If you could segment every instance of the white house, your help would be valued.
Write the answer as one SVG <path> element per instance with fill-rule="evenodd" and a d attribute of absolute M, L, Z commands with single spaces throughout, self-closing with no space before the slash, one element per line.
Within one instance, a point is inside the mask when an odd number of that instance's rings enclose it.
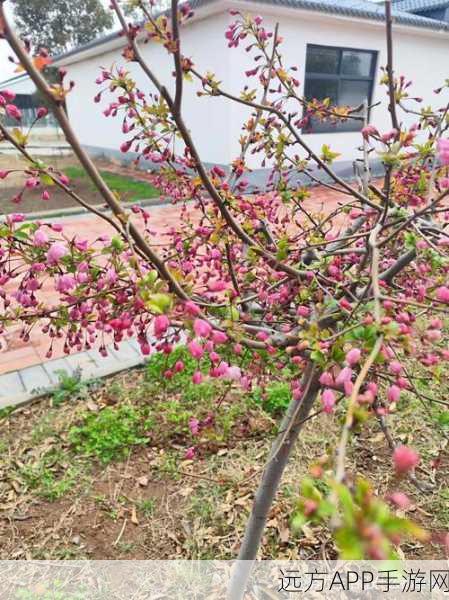
<path fill-rule="evenodd" d="M 365 0 L 192 0 L 191 5 L 196 14 L 182 30 L 182 50 L 185 55 L 191 56 L 200 71 L 213 70 L 225 89 L 237 94 L 247 81 L 243 72 L 253 66 L 244 48 L 228 49 L 224 34 L 231 20 L 230 9 L 261 15 L 269 28 L 277 22 L 284 41 L 282 46 L 286 64 L 299 66 L 299 76 L 304 93 L 320 98 L 331 97 L 337 104 L 358 105 L 367 97 L 372 104 L 382 100 L 382 106 L 372 109 L 371 122 L 384 132 L 391 128 L 386 107 L 385 87 L 379 85 L 381 74 L 380 67 L 386 64 L 385 26 L 382 5 Z M 423 105 L 437 105 L 442 101 L 431 93 L 449 77 L 449 1 L 433 0 L 395 0 L 394 10 L 395 72 L 413 80 L 416 95 L 423 97 Z M 89 104 L 99 90 L 95 82 L 101 66 L 108 67 L 125 62 L 121 55 L 125 40 L 114 33 L 68 52 L 56 59 L 55 66 L 64 66 L 77 85 L 67 98 L 69 116 L 83 144 L 93 152 L 115 152 L 124 139 L 118 119 L 105 118 L 102 113 L 108 97 L 99 104 Z M 237 155 L 240 129 L 250 109 L 216 98 L 197 98 L 197 84 L 187 84 L 184 99 L 184 116 L 205 162 L 227 164 Z M 309 145 L 317 151 L 325 142 L 341 154 L 341 160 L 352 161 L 360 136 L 352 123 L 335 128 L 321 127 L 312 132 L 304 134 Z M 141 46 L 143 54 L 158 76 L 169 88 L 173 88 L 172 59 L 159 44 L 151 42 Z M 127 63 L 126 68 L 132 72 L 140 89 L 150 89 L 151 85 L 136 64 Z M 402 120 L 410 120 L 413 116 L 404 116 Z"/>

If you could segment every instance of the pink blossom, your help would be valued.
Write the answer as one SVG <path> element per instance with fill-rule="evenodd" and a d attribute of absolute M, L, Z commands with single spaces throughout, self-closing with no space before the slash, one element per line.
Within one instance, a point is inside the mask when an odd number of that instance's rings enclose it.
<path fill-rule="evenodd" d="M 191 418 L 190 418 L 188 423 L 190 431 L 192 435 L 197 436 L 199 433 L 199 427 L 200 423 L 198 419 L 197 419 L 193 417 Z"/>
<path fill-rule="evenodd" d="M 68 249 L 63 243 L 59 242 L 54 242 L 50 247 L 47 253 L 47 259 L 50 265 L 54 265 L 58 263 L 62 258 L 68 254 Z"/>
<path fill-rule="evenodd" d="M 449 288 L 445 286 L 442 286 L 436 289 L 436 297 L 438 301 L 445 303 L 449 303 Z"/>
<path fill-rule="evenodd" d="M 408 497 L 405 493 L 397 491 L 392 493 L 389 496 L 389 500 L 402 510 L 405 510 L 410 507 L 411 503 L 410 499 Z"/>
<path fill-rule="evenodd" d="M 170 325 L 170 321 L 168 317 L 165 315 L 158 315 L 154 320 L 154 333 L 156 337 L 159 337 L 166 333 Z"/>
<path fill-rule="evenodd" d="M 202 374 L 199 370 L 195 371 L 192 377 L 192 382 L 195 384 L 199 384 L 201 383 L 203 379 Z"/>
<path fill-rule="evenodd" d="M 42 194 L 41 195 L 41 199 L 45 201 L 48 201 L 50 198 L 50 194 L 47 190 L 43 190 Z"/>
<path fill-rule="evenodd" d="M 336 385 L 339 386 L 344 386 L 345 382 L 351 381 L 352 377 L 352 369 L 348 367 L 344 367 L 340 372 L 337 377 L 336 380 Z"/>
<path fill-rule="evenodd" d="M 228 340 L 228 336 L 223 332 L 217 330 L 213 330 L 212 335 L 212 341 L 216 344 L 223 344 L 227 342 Z"/>
<path fill-rule="evenodd" d="M 202 347 L 199 343 L 194 340 L 192 340 L 187 346 L 188 349 L 193 358 L 197 359 L 197 360 L 201 359 L 204 353 L 204 351 Z"/>
<path fill-rule="evenodd" d="M 16 94 L 12 90 L 6 89 L 7 90 L 2 90 L 0 93 L 0 97 L 1 97 L 7 102 L 11 102 L 16 98 Z"/>
<path fill-rule="evenodd" d="M 38 120 L 47 116 L 49 111 L 48 110 L 46 107 L 39 107 L 36 114 L 37 118 Z"/>
<path fill-rule="evenodd" d="M 200 313 L 200 309 L 193 301 L 189 300 L 184 303 L 184 307 L 186 314 L 187 314 L 191 316 L 196 316 Z"/>
<path fill-rule="evenodd" d="M 227 287 L 227 283 L 221 280 L 217 280 L 219 281 L 212 281 L 208 283 L 208 289 L 213 292 L 219 292 L 225 290 Z"/>
<path fill-rule="evenodd" d="M 29 177 L 25 182 L 25 186 L 30 189 L 32 189 L 38 186 L 40 182 L 38 178 L 34 177 Z"/>
<path fill-rule="evenodd" d="M 13 213 L 9 215 L 8 215 L 6 219 L 7 222 L 11 224 L 19 223 L 24 221 L 25 219 L 25 215 L 21 213 Z"/>
<path fill-rule="evenodd" d="M 76 285 L 76 281 L 73 276 L 68 274 L 64 274 L 57 279 L 55 287 L 58 291 L 62 293 L 66 293 L 73 289 Z"/>
<path fill-rule="evenodd" d="M 15 105 L 11 104 L 7 104 L 5 107 L 6 112 L 9 117 L 14 119 L 20 121 L 22 117 L 22 112 Z"/>
<path fill-rule="evenodd" d="M 306 306 L 301 305 L 297 307 L 296 314 L 299 316 L 304 317 L 308 317 L 310 313 L 310 309 Z"/>
<path fill-rule="evenodd" d="M 389 367 L 390 371 L 396 375 L 398 375 L 402 372 L 403 368 L 403 367 L 399 361 L 395 360 L 394 360 L 389 363 Z"/>
<path fill-rule="evenodd" d="M 394 384 L 388 388 L 387 393 L 387 398 L 389 402 L 395 403 L 399 401 L 400 397 L 401 391 L 400 387 Z"/>
<path fill-rule="evenodd" d="M 197 318 L 194 322 L 193 327 L 195 333 L 197 337 L 208 338 L 212 331 L 212 329 L 211 325 L 204 320 L 202 319 Z"/>
<path fill-rule="evenodd" d="M 238 381 L 240 380 L 242 376 L 241 369 L 237 366 L 230 366 L 227 371 L 226 377 L 234 381 Z"/>
<path fill-rule="evenodd" d="M 323 411 L 328 414 L 332 413 L 336 402 L 336 398 L 334 393 L 331 389 L 327 389 L 322 393 L 322 397 Z"/>
<path fill-rule="evenodd" d="M 419 463 L 419 455 L 413 450 L 405 445 L 401 445 L 396 448 L 393 453 L 393 462 L 397 473 L 401 474 L 406 473 L 411 470 L 415 468 Z"/>
<path fill-rule="evenodd" d="M 334 386 L 335 384 L 334 380 L 331 374 L 330 373 L 326 371 L 321 374 L 319 381 L 321 385 L 328 386 Z"/>
<path fill-rule="evenodd" d="M 177 373 L 181 372 L 184 370 L 185 366 L 183 361 L 181 360 L 177 360 L 174 366 L 174 371 Z"/>
<path fill-rule="evenodd" d="M 195 457 L 196 453 L 196 448 L 193 446 L 187 449 L 184 455 L 184 458 L 187 460 L 191 460 Z"/>
<path fill-rule="evenodd" d="M 352 348 L 346 355 L 345 360 L 348 365 L 350 367 L 354 366 L 359 363 L 361 357 L 361 353 L 360 349 L 356 348 Z"/>
<path fill-rule="evenodd" d="M 362 136 L 363 136 L 365 140 L 367 140 L 372 136 L 379 136 L 379 133 L 377 129 L 372 125 L 368 125 L 361 129 Z"/>
<path fill-rule="evenodd" d="M 441 138 L 442 139 L 438 140 L 437 149 L 438 153 L 438 157 L 442 165 L 449 165 L 449 140 L 448 140 Z"/>
<path fill-rule="evenodd" d="M 44 246 L 48 243 L 49 239 L 44 229 L 40 228 L 34 233 L 33 240 L 33 242 L 35 246 L 40 247 Z"/>

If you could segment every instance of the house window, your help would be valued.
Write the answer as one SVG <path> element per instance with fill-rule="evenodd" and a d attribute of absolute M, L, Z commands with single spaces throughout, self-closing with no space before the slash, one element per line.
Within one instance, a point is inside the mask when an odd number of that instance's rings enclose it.
<path fill-rule="evenodd" d="M 307 45 L 305 88 L 305 95 L 307 99 L 315 98 L 319 100 L 330 98 L 332 106 L 358 106 L 366 100 L 371 103 L 376 63 L 377 52 L 327 46 Z M 321 122 L 313 118 L 307 130 L 316 133 L 338 131 L 359 131 L 363 126 L 362 122 L 352 119 L 334 124 L 330 122 Z"/>

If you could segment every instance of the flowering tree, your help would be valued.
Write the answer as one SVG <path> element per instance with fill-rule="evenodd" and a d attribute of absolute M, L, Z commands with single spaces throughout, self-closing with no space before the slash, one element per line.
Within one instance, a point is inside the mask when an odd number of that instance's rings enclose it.
<path fill-rule="evenodd" d="M 292 401 L 282 421 L 258 489 L 239 555 L 241 562 L 230 588 L 230 598 L 242 597 L 250 563 L 256 556 L 266 519 L 292 449 L 305 421 L 321 413 L 334 414 L 338 405 L 344 416 L 339 443 L 325 460 L 313 466 L 311 477 L 303 482 L 299 525 L 308 519 L 329 523 L 343 557 L 389 558 L 403 535 L 425 536 L 419 528 L 393 514 L 364 481 L 353 480 L 346 466 L 347 445 L 355 425 L 376 419 L 391 449 L 394 470 L 421 487 L 414 471 L 420 459 L 413 449 L 395 442 L 387 422 L 405 390 L 427 403 L 435 401 L 419 392 L 406 358 L 413 355 L 436 379 L 449 355 L 442 320 L 449 310 L 447 211 L 444 204 L 449 192 L 449 141 L 444 137 L 449 126 L 448 103 L 440 99 L 448 84 L 436 91 L 436 109 L 419 109 L 420 99 L 410 96 L 410 82 L 394 74 L 390 0 L 385 3 L 388 61 L 383 77 L 392 128 L 382 133 L 369 123 L 369 106 L 336 107 L 328 101 L 306 100 L 300 93 L 295 68 L 284 64 L 280 32 L 265 29 L 262 18 L 238 14 L 225 34 L 231 49 L 244 45 L 254 59 L 254 68 L 247 72 L 249 84 L 237 95 L 225 89 L 214 74 L 199 72 L 192 59 L 183 55 L 179 28 L 193 15 L 188 6 L 173 0 L 169 14 L 156 16 L 146 0 L 136 2 L 146 20 L 140 25 L 128 24 L 118 0 L 110 2 L 121 24 L 125 41 L 124 60 L 138 63 L 148 79 L 148 90 L 138 88 L 124 65 L 99 72 L 97 101 L 106 89 L 117 97 L 105 110 L 106 117 L 121 119 L 125 139 L 120 149 L 156 163 L 155 182 L 178 205 L 183 218 L 178 228 L 168 231 L 166 248 L 155 243 L 149 214 L 140 207 L 125 208 L 107 186 L 76 137 L 62 105 L 73 84 L 65 84 L 65 72 L 61 72 L 60 83 L 49 85 L 7 22 L 2 7 L 3 33 L 19 60 L 47 100 L 69 143 L 111 211 L 104 214 L 85 204 L 63 173 L 34 159 L 27 150 L 27 137 L 0 126 L 0 133 L 27 159 L 23 192 L 39 186 L 45 199 L 55 185 L 107 222 L 114 231 L 90 244 L 79 237 L 67 238 L 59 225 L 25 222 L 22 214 L 9 215 L 0 228 L 0 294 L 3 304 L 2 327 L 19 320 L 25 341 L 31 328 L 39 326 L 49 337 L 49 357 L 54 339 L 64 338 L 66 350 L 88 348 L 99 340 L 102 353 L 110 336 L 116 343 L 135 334 L 145 355 L 154 349 L 169 353 L 183 335 L 190 353 L 197 360 L 208 354 L 212 366 L 207 374 L 196 370 L 193 381 L 200 382 L 204 376 L 231 378 L 248 389 L 273 361 L 292 388 Z M 221 97 L 248 107 L 250 113 L 240 139 L 240 152 L 228 170 L 204 166 L 183 114 L 184 86 L 197 81 L 200 96 Z M 356 186 L 341 179 L 331 167 L 337 154 L 326 144 L 319 154 L 310 149 L 301 132 L 313 119 L 335 123 L 352 119 L 360 123 L 360 159 L 356 161 Z M 174 93 L 170 93 L 141 55 L 140 42 L 148 39 L 162 44 L 173 57 Z M 341 195 L 340 207 L 326 215 L 305 207 L 308 189 L 290 184 L 297 172 Z M 258 155 L 272 168 L 268 188 L 257 194 L 247 190 L 248 155 Z M 47 306 L 38 298 L 43 282 L 50 278 L 60 298 L 57 306 Z M 21 122 L 12 93 L 1 92 L 0 110 Z M 374 154 L 383 162 L 385 173 L 381 183 L 371 179 L 370 157 Z M 247 351 L 257 360 L 257 369 L 242 369 L 240 358 Z M 402 508 L 408 499 L 398 491 L 390 499 Z M 315 482 L 323 478 L 331 491 L 323 496 Z M 414 125 L 406 126 L 401 115 L 414 115 Z M 231 349 L 234 359 L 224 361 L 222 351 Z M 313 167 L 329 178 L 322 182 Z M 186 455 L 195 457 L 195 446 Z"/>

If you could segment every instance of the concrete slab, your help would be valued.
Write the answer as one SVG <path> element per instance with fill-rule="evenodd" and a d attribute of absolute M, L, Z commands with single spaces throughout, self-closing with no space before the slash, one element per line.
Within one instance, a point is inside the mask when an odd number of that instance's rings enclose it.
<path fill-rule="evenodd" d="M 59 372 L 64 372 L 71 376 L 74 370 L 66 358 L 62 358 L 60 359 L 54 359 L 42 364 L 43 368 L 47 373 L 53 385 L 57 385 L 59 382 Z"/>
<path fill-rule="evenodd" d="M 36 393 L 51 389 L 52 385 L 52 381 L 42 365 L 36 365 L 20 370 L 20 377 L 27 393 Z"/>
<path fill-rule="evenodd" d="M 25 388 L 19 374 L 16 370 L 15 372 L 5 374 L 0 376 L 0 398 L 8 398 L 8 396 L 14 395 L 21 392 L 25 392 Z"/>

